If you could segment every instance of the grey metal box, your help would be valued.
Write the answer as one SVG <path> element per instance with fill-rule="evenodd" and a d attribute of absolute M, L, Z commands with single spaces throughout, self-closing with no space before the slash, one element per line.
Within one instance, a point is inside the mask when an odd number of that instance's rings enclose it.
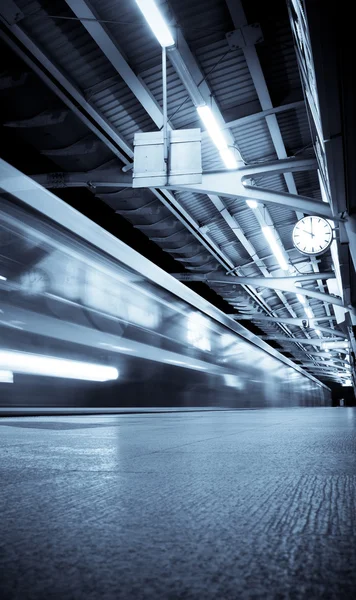
<path fill-rule="evenodd" d="M 202 183 L 201 138 L 201 129 L 188 129 L 186 130 L 172 130 L 168 132 L 169 140 L 169 175 L 167 183 L 166 167 L 164 159 L 163 131 L 143 133 L 136 133 L 134 139 L 134 154 L 133 187 L 158 187 L 177 184 Z"/>

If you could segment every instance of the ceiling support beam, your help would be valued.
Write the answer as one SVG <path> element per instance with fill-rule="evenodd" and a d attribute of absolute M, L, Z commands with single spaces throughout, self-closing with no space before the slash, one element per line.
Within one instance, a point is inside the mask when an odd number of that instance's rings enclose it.
<path fill-rule="evenodd" d="M 335 359 L 335 360 L 315 362 L 303 362 L 302 365 L 304 367 L 330 367 L 328 366 L 334 367 L 338 367 L 339 365 L 342 367 L 350 368 L 349 364 L 347 361 L 339 360 Z"/>
<path fill-rule="evenodd" d="M 308 370 L 321 372 L 319 371 L 326 371 L 329 373 L 335 372 L 336 371 L 336 369 L 339 374 L 343 373 L 344 374 L 351 375 L 350 370 L 344 366 L 331 363 L 327 364 L 326 362 L 324 363 L 319 364 L 307 363 L 303 363 L 303 367 L 307 368 Z"/>
<path fill-rule="evenodd" d="M 247 45 L 242 49 L 248 67 L 255 86 L 262 110 L 266 115 L 266 123 L 270 133 L 278 158 L 281 159 L 285 158 L 287 154 L 276 115 L 277 111 L 275 109 L 272 114 L 266 114 L 274 109 L 258 56 L 256 49 L 254 45 Z M 248 24 L 241 0 L 226 0 L 227 5 L 236 29 L 242 28 Z M 287 185 L 288 192 L 294 195 L 298 194 L 293 175 L 287 172 L 284 177 Z M 294 207 L 298 219 L 303 217 L 303 210 L 299 206 Z M 314 258 L 311 259 L 314 271 L 318 271 L 318 266 Z M 326 314 L 330 314 L 330 310 L 328 305 L 324 303 Z M 320 292 L 324 291 L 320 279 L 318 282 Z"/>
<path fill-rule="evenodd" d="M 259 256 L 252 243 L 247 239 L 238 222 L 237 216 L 230 213 L 222 199 L 216 195 L 209 195 L 210 200 L 229 226 L 236 237 L 243 246 L 248 254 L 249 254 L 258 268 L 265 277 L 270 277 L 271 275 L 264 262 Z M 292 317 L 297 316 L 294 310 L 290 305 L 282 292 L 278 290 L 274 291 Z M 281 326 L 282 330 L 288 333 L 290 333 L 287 327 Z M 237 273 L 243 275 L 243 270 L 241 270 Z M 274 314 L 273 310 L 269 311 Z"/>
<path fill-rule="evenodd" d="M 233 318 L 238 321 L 243 320 L 266 322 L 279 323 L 283 323 L 295 326 L 306 327 L 318 327 L 317 323 L 320 321 L 330 320 L 330 316 L 317 317 L 319 318 L 314 317 L 311 319 L 306 318 L 278 317 L 271 317 L 263 315 L 255 314 L 249 315 L 245 315 L 229 314 L 227 315 Z M 331 318 L 335 320 L 335 316 Z"/>
<path fill-rule="evenodd" d="M 229 195 L 224 188 L 229 185 L 229 192 L 232 185 L 234 190 L 233 197 L 242 196 L 251 197 L 250 193 L 246 194 L 247 185 L 245 182 L 255 175 L 275 173 L 280 173 L 286 171 L 297 171 L 310 170 L 316 166 L 315 159 L 290 159 L 281 161 L 272 161 L 261 164 L 250 165 L 231 172 L 207 172 L 203 173 L 203 179 L 208 185 L 210 181 L 215 180 L 217 184 L 223 187 L 224 195 Z M 68 185 L 73 182 L 81 182 L 86 186 L 90 180 L 94 180 L 99 184 L 103 185 L 106 183 L 111 187 L 116 184 L 119 187 L 132 187 L 132 175 L 129 173 L 119 173 L 114 169 L 103 169 L 99 168 L 88 172 L 68 173 L 63 174 L 67 178 Z M 36 175 L 36 180 L 44 186 L 47 177 L 43 176 L 40 182 L 40 175 Z M 191 189 L 191 185 L 184 185 L 182 186 L 166 186 L 173 188 Z M 252 189 L 260 189 L 253 186 Z M 326 206 L 318 202 L 322 206 Z"/>
<path fill-rule="evenodd" d="M 315 376 L 320 375 L 318 376 L 325 377 L 337 377 L 339 381 L 339 383 L 342 378 L 351 378 L 351 372 L 338 367 L 331 369 L 333 368 L 327 367 L 329 368 L 316 368 L 308 367 L 306 370 L 311 373 L 315 374 Z"/>
<path fill-rule="evenodd" d="M 202 281 L 208 279 L 216 283 L 237 284 L 242 284 L 274 288 L 278 289 L 279 284 L 288 284 L 295 281 L 314 281 L 318 278 L 325 279 L 330 279 L 335 278 L 335 274 L 332 272 L 326 272 L 317 274 L 313 273 L 300 274 L 286 277 L 267 277 L 269 278 L 255 276 L 249 277 L 240 276 L 236 278 L 229 275 L 213 274 L 189 274 L 185 273 L 181 274 L 173 274 L 176 278 L 182 281 Z M 298 292 L 305 288 L 295 288 Z M 310 291 L 306 289 L 303 291 L 307 292 Z"/>
<path fill-rule="evenodd" d="M 267 161 L 263 163 L 258 163 L 238 168 L 238 173 L 241 178 L 242 183 L 245 185 L 247 179 L 257 175 L 270 174 L 280 174 L 288 172 L 297 172 L 315 170 L 317 169 L 317 162 L 315 158 L 287 158 L 273 161 Z"/>
<path fill-rule="evenodd" d="M 233 128 L 237 126 L 245 125 L 265 118 L 270 115 L 288 111 L 294 109 L 302 108 L 304 105 L 304 101 L 302 100 L 274 107 L 268 109 L 242 117 L 233 120 L 225 123 L 222 127 L 222 129 Z M 205 131 L 202 135 L 203 138 L 208 135 Z"/>
<path fill-rule="evenodd" d="M 282 205 L 295 210 L 299 210 L 307 214 L 319 215 L 327 218 L 337 220 L 333 216 L 329 205 L 327 204 L 307 197 L 280 192 L 276 192 L 272 190 L 260 188 L 256 186 L 243 185 L 238 173 L 238 171 L 227 171 L 225 172 L 202 174 L 202 183 L 198 184 L 176 185 L 168 185 L 167 189 L 176 189 L 187 190 L 198 193 L 213 194 L 235 198 L 253 199 L 261 203 L 269 203 Z"/>
<path fill-rule="evenodd" d="M 304 331 L 308 328 L 311 328 L 311 330 L 317 330 L 323 333 L 326 333 L 334 335 L 347 339 L 347 335 L 339 330 L 331 328 L 322 327 L 318 325 L 317 321 L 324 320 L 329 320 L 328 316 L 319 319 L 297 318 L 285 318 L 267 317 L 263 318 L 263 314 L 260 319 L 259 316 L 249 315 L 233 315 L 228 315 L 236 320 L 245 320 L 261 322 L 269 322 L 279 324 L 287 324 L 302 327 Z"/>
<path fill-rule="evenodd" d="M 130 67 L 123 54 L 112 40 L 110 35 L 104 24 L 98 21 L 98 17 L 89 6 L 85 0 L 65 0 L 68 5 L 94 40 L 110 62 L 128 86 L 159 129 L 163 126 L 163 117 L 162 110 L 146 88 Z"/>
<path fill-rule="evenodd" d="M 287 337 L 267 335 L 261 335 L 261 339 L 268 341 L 286 342 L 290 342 L 310 345 L 323 347 L 325 343 L 335 343 L 335 348 L 338 347 L 338 344 L 343 344 L 346 342 L 334 340 L 336 338 L 322 338 L 324 339 L 317 338 L 309 339 L 305 338 Z"/>
<path fill-rule="evenodd" d="M 329 352 L 318 352 L 308 351 L 308 355 L 317 357 L 317 359 L 322 358 L 326 358 L 330 359 L 330 358 L 334 360 L 340 353 L 343 354 L 348 354 L 348 350 L 344 349 L 337 349 L 335 350 L 331 348 Z"/>
<path fill-rule="evenodd" d="M 332 335 L 343 338 L 344 339 L 348 339 L 347 335 L 337 329 L 325 327 L 321 327 L 316 324 L 315 326 L 310 325 L 312 330 L 317 330 L 322 333 L 326 333 Z"/>
<path fill-rule="evenodd" d="M 255 46 L 252 44 L 246 44 L 242 49 L 249 70 L 263 111 L 270 110 L 273 106 Z M 286 151 L 276 115 L 273 114 L 266 116 L 266 123 L 270 133 L 278 158 L 281 159 L 288 157 Z M 235 28 L 238 29 L 248 25 L 248 22 L 242 4 L 241 0 L 226 0 L 227 5 L 233 21 Z M 287 186 L 288 192 L 296 195 L 298 192 L 292 175 L 286 172 L 284 176 Z"/>
<path fill-rule="evenodd" d="M 124 139 L 98 111 L 95 107 L 88 102 L 83 94 L 68 78 L 18 25 L 12 25 L 9 35 L 5 30 L 0 28 L 0 36 L 14 51 L 64 103 L 67 107 L 75 113 L 80 119 L 94 134 L 98 136 L 113 153 L 118 158 L 126 165 L 131 163 L 133 156 L 133 151 L 131 147 Z"/>
<path fill-rule="evenodd" d="M 253 186 L 243 185 L 239 170 L 213 173 L 203 173 L 201 184 L 177 184 L 165 186 L 163 189 L 181 190 L 235 198 L 253 199 L 260 203 L 270 203 L 279 204 L 294 209 L 302 210 L 305 214 L 313 214 L 339 221 L 342 219 L 332 216 L 330 205 L 307 197 L 278 192 Z M 72 173 L 64 175 L 68 187 L 73 182 L 79 185 L 97 187 L 112 187 L 116 188 L 133 186 L 131 174 L 118 173 L 114 170 L 98 170 L 86 173 Z M 46 175 L 42 181 L 37 174 L 36 181 L 46 185 Z M 274 162 L 271 173 L 279 169 Z M 247 177 L 245 169 L 243 169 L 244 177 Z M 287 165 L 280 168 L 285 171 Z"/>
<path fill-rule="evenodd" d="M 249 285 L 259 287 L 264 287 L 272 289 L 277 289 L 288 292 L 299 294 L 342 307 L 354 313 L 354 309 L 350 306 L 345 306 L 341 298 L 319 292 L 305 288 L 294 286 L 295 277 L 287 278 L 282 278 L 236 277 L 220 275 L 212 273 L 206 274 L 194 274 L 178 273 L 173 275 L 180 281 L 204 281 L 208 283 L 235 285 Z M 316 274 L 314 273 L 312 278 L 316 280 Z"/>

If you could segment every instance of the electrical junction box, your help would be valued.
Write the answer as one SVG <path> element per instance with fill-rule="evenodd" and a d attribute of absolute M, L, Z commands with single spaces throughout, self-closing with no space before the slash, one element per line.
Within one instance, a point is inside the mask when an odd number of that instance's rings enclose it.
<path fill-rule="evenodd" d="M 202 183 L 201 133 L 201 129 L 197 129 L 173 130 L 168 130 L 168 174 L 166 164 L 164 160 L 164 150 L 163 131 L 143 133 L 136 133 L 134 138 L 133 188 L 152 187 L 163 187 L 167 185 Z"/>

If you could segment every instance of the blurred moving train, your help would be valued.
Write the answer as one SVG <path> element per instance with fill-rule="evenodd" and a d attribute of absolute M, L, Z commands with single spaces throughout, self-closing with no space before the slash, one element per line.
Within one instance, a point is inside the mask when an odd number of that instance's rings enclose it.
<path fill-rule="evenodd" d="M 5 162 L 0 160 L 0 406 L 5 407 L 207 407 L 327 406 L 331 404 L 331 390 L 178 281 Z"/>

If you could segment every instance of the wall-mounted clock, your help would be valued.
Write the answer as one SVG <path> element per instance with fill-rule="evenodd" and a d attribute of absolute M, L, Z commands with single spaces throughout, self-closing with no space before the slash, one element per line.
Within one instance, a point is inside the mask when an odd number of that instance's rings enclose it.
<path fill-rule="evenodd" d="M 324 253 L 329 248 L 333 238 L 333 232 L 330 223 L 324 218 L 316 216 L 306 216 L 298 221 L 294 227 L 293 232 L 293 242 L 295 247 L 302 253 L 308 255 L 316 255 Z"/>

